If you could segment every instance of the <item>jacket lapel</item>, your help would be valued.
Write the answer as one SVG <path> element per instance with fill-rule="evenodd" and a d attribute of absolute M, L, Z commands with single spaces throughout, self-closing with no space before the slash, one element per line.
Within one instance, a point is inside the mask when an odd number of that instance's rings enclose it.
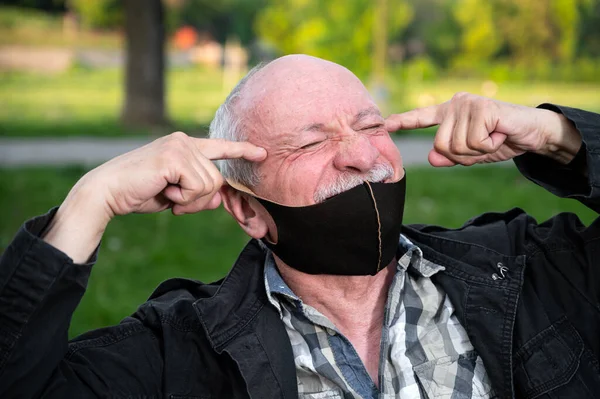
<path fill-rule="evenodd" d="M 235 361 L 246 383 L 248 393 L 251 398 L 297 398 L 297 387 L 295 367 L 291 345 L 283 324 L 277 312 L 269 302 L 266 295 L 263 276 L 265 255 L 255 240 L 251 240 L 242 252 L 232 269 L 213 297 L 198 300 L 194 305 L 211 344 L 216 353 L 225 352 Z"/>
<path fill-rule="evenodd" d="M 422 249 L 426 258 L 439 264 L 445 266 L 446 270 L 433 276 L 434 282 L 441 286 L 453 304 L 458 317 L 466 331 L 473 346 L 483 362 L 496 394 L 502 398 L 514 398 L 512 363 L 513 333 L 519 296 L 523 282 L 525 263 L 525 256 L 507 256 L 484 247 L 456 241 L 443 239 L 410 229 L 410 234 L 415 243 Z M 444 254 L 452 254 L 451 258 Z"/>

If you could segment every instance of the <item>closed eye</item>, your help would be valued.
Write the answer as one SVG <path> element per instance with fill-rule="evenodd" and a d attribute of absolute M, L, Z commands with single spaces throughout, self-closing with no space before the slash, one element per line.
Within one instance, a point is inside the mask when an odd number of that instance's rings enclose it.
<path fill-rule="evenodd" d="M 313 147 L 315 147 L 321 143 L 323 142 L 321 141 L 317 141 L 305 145 L 299 148 L 303 149 L 309 149 Z"/>
<path fill-rule="evenodd" d="M 377 123 L 379 124 L 370 125 L 365 127 L 359 130 L 362 130 L 360 131 L 376 129 L 383 127 L 383 124 L 381 123 Z"/>

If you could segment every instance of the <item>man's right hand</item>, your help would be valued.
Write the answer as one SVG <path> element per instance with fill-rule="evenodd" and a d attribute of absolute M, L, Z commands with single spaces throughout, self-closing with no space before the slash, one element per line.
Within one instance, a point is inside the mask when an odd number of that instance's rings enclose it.
<path fill-rule="evenodd" d="M 125 215 L 131 213 L 154 213 L 170 208 L 174 214 L 180 215 L 218 207 L 221 202 L 219 191 L 224 179 L 211 160 L 241 158 L 258 163 L 266 158 L 266 151 L 247 142 L 232 142 L 221 140 L 192 138 L 180 131 L 156 140 L 145 146 L 115 158 L 89 172 L 78 181 L 60 207 L 45 234 L 44 240 L 71 257 L 75 263 L 85 263 L 99 242 L 109 221 L 116 215 Z"/>

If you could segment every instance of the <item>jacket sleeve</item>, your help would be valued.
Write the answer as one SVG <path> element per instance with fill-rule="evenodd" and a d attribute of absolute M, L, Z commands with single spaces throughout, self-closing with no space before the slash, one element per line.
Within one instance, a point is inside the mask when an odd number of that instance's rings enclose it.
<path fill-rule="evenodd" d="M 582 137 L 583 143 L 579 152 L 571 163 L 567 165 L 563 165 L 547 157 L 531 153 L 527 153 L 515 158 L 514 162 L 522 174 L 532 181 L 558 196 L 577 199 L 595 212 L 600 212 L 600 114 L 589 112 L 567 107 L 548 104 L 543 104 L 538 107 L 561 113 L 575 125 Z"/>
<path fill-rule="evenodd" d="M 534 264 L 536 258 L 542 258 L 538 262 L 546 266 L 543 269 L 547 276 L 559 270 L 562 277 L 570 282 L 564 286 L 576 287 L 578 295 L 583 295 L 586 299 L 577 303 L 580 311 L 585 304 L 594 304 L 596 309 L 600 309 L 600 268 L 598 268 L 600 238 L 600 217 L 586 227 L 575 214 L 561 213 L 542 223 L 537 223 L 530 217 L 515 224 L 524 226 L 529 258 Z M 600 115 L 567 107 L 544 104 L 539 107 L 561 113 L 572 122 L 581 134 L 583 145 L 571 164 L 563 165 L 546 157 L 533 154 L 525 154 L 515 159 L 516 165 L 526 177 L 558 196 L 577 199 L 595 212 L 600 212 Z M 518 232 L 510 235 L 518 237 Z M 564 304 L 571 301 L 564 299 Z"/>
<path fill-rule="evenodd" d="M 159 345 L 151 329 L 146 327 L 141 319 L 127 318 L 119 325 L 91 332 L 69 343 L 68 330 L 72 315 L 85 291 L 95 257 L 87 264 L 74 264 L 70 258 L 41 239 L 40 234 L 54 215 L 54 210 L 45 215 L 32 219 L 23 225 L 0 259 L 0 397 L 5 398 L 65 398 L 110 397 L 157 396 L 161 391 L 162 360 Z"/>

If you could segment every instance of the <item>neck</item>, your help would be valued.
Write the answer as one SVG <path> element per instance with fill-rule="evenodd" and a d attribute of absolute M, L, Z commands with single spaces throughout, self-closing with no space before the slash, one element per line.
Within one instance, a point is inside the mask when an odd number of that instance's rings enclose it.
<path fill-rule="evenodd" d="M 312 275 L 300 272 L 292 268 L 275 256 L 275 260 L 283 279 L 293 291 L 306 304 L 311 306 L 328 318 L 351 343 L 365 366 L 367 371 L 375 385 L 379 387 L 379 363 L 381 336 L 383 325 L 384 311 L 387 299 L 387 294 L 395 273 L 396 261 L 394 260 L 384 269 L 374 276 L 352 276 Z"/>
<path fill-rule="evenodd" d="M 395 273 L 396 260 L 392 261 L 387 267 L 374 276 L 311 275 L 299 271 L 287 265 L 275 255 L 275 260 L 283 279 L 297 296 L 301 298 L 303 302 L 313 307 L 332 321 L 339 330 L 350 339 L 354 335 L 361 335 L 375 333 L 380 334 L 381 330 L 388 291 Z"/>

